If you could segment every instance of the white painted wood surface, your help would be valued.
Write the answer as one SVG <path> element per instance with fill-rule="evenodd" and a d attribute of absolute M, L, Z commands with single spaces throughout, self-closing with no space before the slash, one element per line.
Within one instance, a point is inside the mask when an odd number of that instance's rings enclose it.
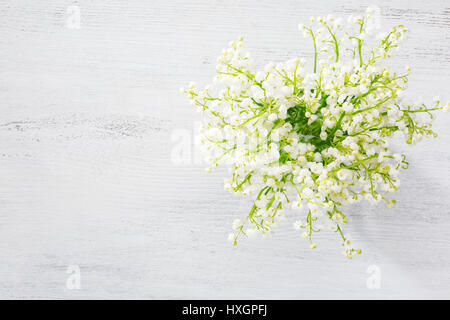
<path fill-rule="evenodd" d="M 377 5 L 381 10 L 383 28 L 402 22 L 410 28 L 411 35 L 402 54 L 394 60 L 398 68 L 409 63 L 413 68 L 409 93 L 431 98 L 438 93 L 448 99 L 450 60 L 450 7 L 448 1 L 236 1 L 143 1 L 131 0 L 98 1 L 2 0 L 0 6 L 0 298 L 256 298 L 286 299 L 334 298 L 450 298 L 450 117 L 442 117 L 434 123 L 439 139 L 424 141 L 413 149 L 394 142 L 394 148 L 407 151 L 411 164 L 410 169 L 402 174 L 402 185 L 397 195 L 398 204 L 392 209 L 362 203 L 352 209 L 348 228 L 365 253 L 351 262 L 342 257 L 336 234 L 322 234 L 318 240 L 318 249 L 312 251 L 293 229 L 290 222 L 275 232 L 271 240 L 241 241 L 236 248 L 225 242 L 232 220 L 245 215 L 249 204 L 222 190 L 223 170 L 207 176 L 201 165 L 175 165 L 171 162 L 172 134 L 177 128 L 191 131 L 198 116 L 177 89 L 192 80 L 204 85 L 213 77 L 216 57 L 228 41 L 242 35 L 258 64 L 311 54 L 310 45 L 297 31 L 297 24 L 310 16 L 331 13 L 346 15 L 363 11 L 367 5 Z M 68 265 L 79 265 L 81 272 L 81 290 L 69 290 L 66 286 Z M 369 265 L 379 266 L 381 273 L 381 289 L 369 290 L 366 285 Z M 81 29 L 68 28 L 66 22 L 71 12 L 69 6 L 78 6 L 81 14 Z"/>

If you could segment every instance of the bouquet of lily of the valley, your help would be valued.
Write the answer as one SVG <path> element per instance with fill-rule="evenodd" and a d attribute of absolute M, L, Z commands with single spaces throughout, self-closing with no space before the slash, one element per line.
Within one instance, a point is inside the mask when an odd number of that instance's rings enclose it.
<path fill-rule="evenodd" d="M 277 64 L 269 63 L 260 71 L 256 70 L 249 54 L 243 50 L 243 38 L 231 43 L 217 60 L 217 74 L 212 84 L 199 91 L 193 83 L 183 90 L 202 116 L 201 139 L 210 166 L 208 171 L 222 163 L 229 168 L 229 177 L 225 179 L 225 190 L 251 197 L 254 201 L 247 216 L 234 221 L 230 241 L 235 245 L 239 236 L 271 233 L 273 226 L 283 219 L 287 209 L 297 210 L 301 218 L 293 224 L 310 242 L 311 248 L 315 248 L 314 233 L 327 229 L 336 232 L 342 240 L 344 255 L 349 258 L 362 251 L 354 247 L 341 226 L 348 221 L 342 207 L 365 199 L 372 203 L 383 201 L 390 207 L 396 202 L 387 196 L 398 189 L 399 184 L 398 173 L 409 166 L 404 154 L 394 153 L 389 149 L 389 140 L 397 131 L 404 135 L 407 144 L 413 144 L 425 137 L 435 137 L 431 124 L 433 111 L 448 110 L 449 104 L 442 104 L 437 97 L 431 106 L 404 97 L 410 69 L 408 65 L 403 72 L 391 71 L 387 64 L 393 50 L 397 50 L 408 31 L 403 25 L 394 26 L 388 33 L 380 33 L 373 22 L 372 12 L 369 8 L 364 16 L 350 17 L 346 23 L 332 16 L 311 18 L 311 24 L 298 26 L 304 35 L 312 39 L 314 54 L 308 66 L 303 58 L 296 58 Z"/>

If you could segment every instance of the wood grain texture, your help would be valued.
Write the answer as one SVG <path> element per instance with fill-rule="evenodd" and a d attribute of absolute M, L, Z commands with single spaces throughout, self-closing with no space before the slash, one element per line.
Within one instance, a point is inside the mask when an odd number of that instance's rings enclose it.
<path fill-rule="evenodd" d="M 369 5 L 377 5 L 381 9 L 383 29 L 398 23 L 406 24 L 412 32 L 403 52 L 393 60 L 398 68 L 409 63 L 413 68 L 409 92 L 430 98 L 439 93 L 448 100 L 450 61 L 450 9 L 448 1 L 351 1 L 189 1 L 97 1 L 3 0 L 0 5 L 0 231 L 0 298 L 235 298 L 307 299 L 312 298 L 450 298 L 450 129 L 448 116 L 436 120 L 435 127 L 440 136 L 409 149 L 395 140 L 392 148 L 405 151 L 410 158 L 411 168 L 402 174 L 402 185 L 397 195 L 398 204 L 392 209 L 362 203 L 352 209 L 348 229 L 364 250 L 364 254 L 349 262 L 340 255 L 341 248 L 334 234 L 321 234 L 315 251 L 292 230 L 291 221 L 280 227 L 269 241 L 241 241 L 236 249 L 225 242 L 233 219 L 244 216 L 250 204 L 223 191 L 224 169 L 207 176 L 201 165 L 175 165 L 171 160 L 174 130 L 181 128 L 192 132 L 197 116 L 177 89 L 192 80 L 205 85 L 214 74 L 215 59 L 227 42 L 242 35 L 258 64 L 311 54 L 310 45 L 297 31 L 297 24 L 310 16 L 332 13 L 345 15 L 362 11 Z M 81 290 L 66 289 L 67 267 L 73 264 L 81 267 Z M 369 290 L 366 285 L 368 265 L 378 265 L 381 271 L 381 289 Z M 80 7 L 81 29 L 66 28 L 68 6 Z"/>

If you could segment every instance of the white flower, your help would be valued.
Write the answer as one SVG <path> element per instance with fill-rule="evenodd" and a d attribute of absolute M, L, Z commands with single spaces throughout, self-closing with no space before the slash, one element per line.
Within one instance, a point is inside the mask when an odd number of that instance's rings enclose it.
<path fill-rule="evenodd" d="M 297 230 L 301 230 L 303 225 L 302 226 L 302 222 L 299 220 L 294 223 L 294 228 Z"/>
<path fill-rule="evenodd" d="M 269 115 L 268 120 L 272 122 L 276 122 L 275 121 L 277 118 L 277 114 L 273 113 Z"/>
<path fill-rule="evenodd" d="M 245 231 L 246 235 L 250 238 L 254 238 L 256 236 L 257 232 L 257 230 L 256 230 L 252 228 L 253 229 L 248 229 Z"/>
<path fill-rule="evenodd" d="M 307 199 L 313 196 L 314 193 L 313 192 L 310 188 L 306 187 L 308 188 L 304 188 L 303 193 L 302 191 L 303 196 Z"/>
<path fill-rule="evenodd" d="M 242 221 L 239 219 L 235 219 L 233 222 L 233 229 L 239 229 L 242 225 Z"/>
<path fill-rule="evenodd" d="M 414 144 L 426 137 L 434 136 L 428 116 L 437 109 L 449 111 L 449 103 L 442 105 L 439 98 L 435 99 L 436 106 L 428 107 L 419 99 L 406 100 L 405 96 L 407 76 L 390 69 L 387 62 L 393 48 L 398 48 L 406 31 L 401 25 L 378 35 L 378 43 L 369 48 L 372 29 L 365 22 L 371 19 L 372 9 L 368 8 L 364 17 L 350 17 L 347 26 L 343 26 L 342 19 L 332 16 L 311 18 L 311 26 L 299 25 L 299 30 L 307 36 L 315 36 L 316 54 L 308 66 L 304 59 L 294 58 L 276 64 L 269 62 L 262 71 L 256 69 L 249 53 L 244 50 L 242 37 L 229 44 L 217 61 L 217 74 L 212 83 L 201 90 L 193 83 L 181 90 L 201 114 L 202 122 L 199 139 L 208 163 L 208 172 L 222 164 L 229 168 L 229 175 L 224 184 L 224 190 L 249 197 L 254 201 L 246 220 L 235 219 L 232 227 L 235 232 L 229 235 L 229 241 L 236 245 L 236 238 L 242 234 L 250 237 L 260 232 L 267 238 L 272 229 L 285 218 L 285 210 L 292 207 L 304 222 L 297 220 L 294 224 L 295 230 L 306 229 L 301 235 L 310 241 L 311 248 L 317 247 L 312 239 L 315 231 L 325 229 L 340 233 L 344 248 L 344 255 L 350 258 L 361 252 L 341 229 L 347 218 L 340 207 L 366 199 L 373 204 L 384 199 L 400 185 L 399 171 L 407 167 L 405 156 L 393 153 L 389 147 L 390 138 L 398 131 L 404 133 L 407 144 Z M 409 73 L 410 67 L 404 69 Z"/>
<path fill-rule="evenodd" d="M 443 110 L 444 112 L 448 112 L 449 111 L 450 103 L 448 103 L 443 106 Z"/>
<path fill-rule="evenodd" d="M 337 174 L 338 178 L 342 181 L 344 181 L 348 180 L 351 176 L 351 174 L 349 170 L 345 169 L 340 169 L 342 170 L 339 170 Z"/>
<path fill-rule="evenodd" d="M 345 102 L 342 106 L 342 107 L 345 112 L 349 112 L 353 111 L 353 104 L 352 104 L 349 102 Z"/>
<path fill-rule="evenodd" d="M 265 72 L 268 73 L 273 71 L 274 67 L 274 63 L 272 62 L 268 63 L 265 67 Z"/>

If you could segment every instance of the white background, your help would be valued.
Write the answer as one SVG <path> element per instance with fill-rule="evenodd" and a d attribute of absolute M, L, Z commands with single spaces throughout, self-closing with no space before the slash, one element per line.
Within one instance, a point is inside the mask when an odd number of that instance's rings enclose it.
<path fill-rule="evenodd" d="M 97 1 L 90 0 L 70 1 L 2 0 L 0 8 L 0 298 L 271 298 L 450 298 L 450 117 L 444 115 L 434 123 L 439 138 L 425 141 L 412 148 L 395 141 L 393 150 L 406 152 L 412 166 L 401 174 L 402 184 L 396 196 L 398 203 L 393 209 L 361 203 L 349 210 L 350 216 L 346 226 L 364 252 L 351 262 L 340 255 L 341 249 L 336 233 L 321 234 L 317 239 L 318 247 L 314 252 L 292 227 L 292 220 L 277 229 L 270 240 L 241 240 L 236 248 L 225 241 L 233 220 L 246 215 L 251 204 L 223 191 L 224 169 L 207 175 L 202 165 L 175 165 L 171 160 L 177 129 L 187 130 L 192 140 L 198 116 L 178 89 L 192 80 L 203 86 L 213 77 L 216 58 L 229 41 L 241 35 L 258 65 L 311 54 L 311 43 L 297 31 L 297 25 L 314 15 L 362 13 L 368 4 L 380 7 L 382 29 L 403 22 L 411 31 L 410 38 L 394 62 L 399 69 L 408 63 L 413 68 L 409 93 L 431 99 L 438 94 L 448 99 L 450 56 L 450 9 L 448 1 L 236 1 L 143 1 L 131 0 Z M 66 285 L 68 265 L 79 265 L 81 272 L 81 289 L 69 290 Z M 381 288 L 370 291 L 366 284 L 370 265 L 376 265 L 381 272 Z M 78 6 L 81 14 L 81 29 L 70 28 L 70 6 Z"/>

